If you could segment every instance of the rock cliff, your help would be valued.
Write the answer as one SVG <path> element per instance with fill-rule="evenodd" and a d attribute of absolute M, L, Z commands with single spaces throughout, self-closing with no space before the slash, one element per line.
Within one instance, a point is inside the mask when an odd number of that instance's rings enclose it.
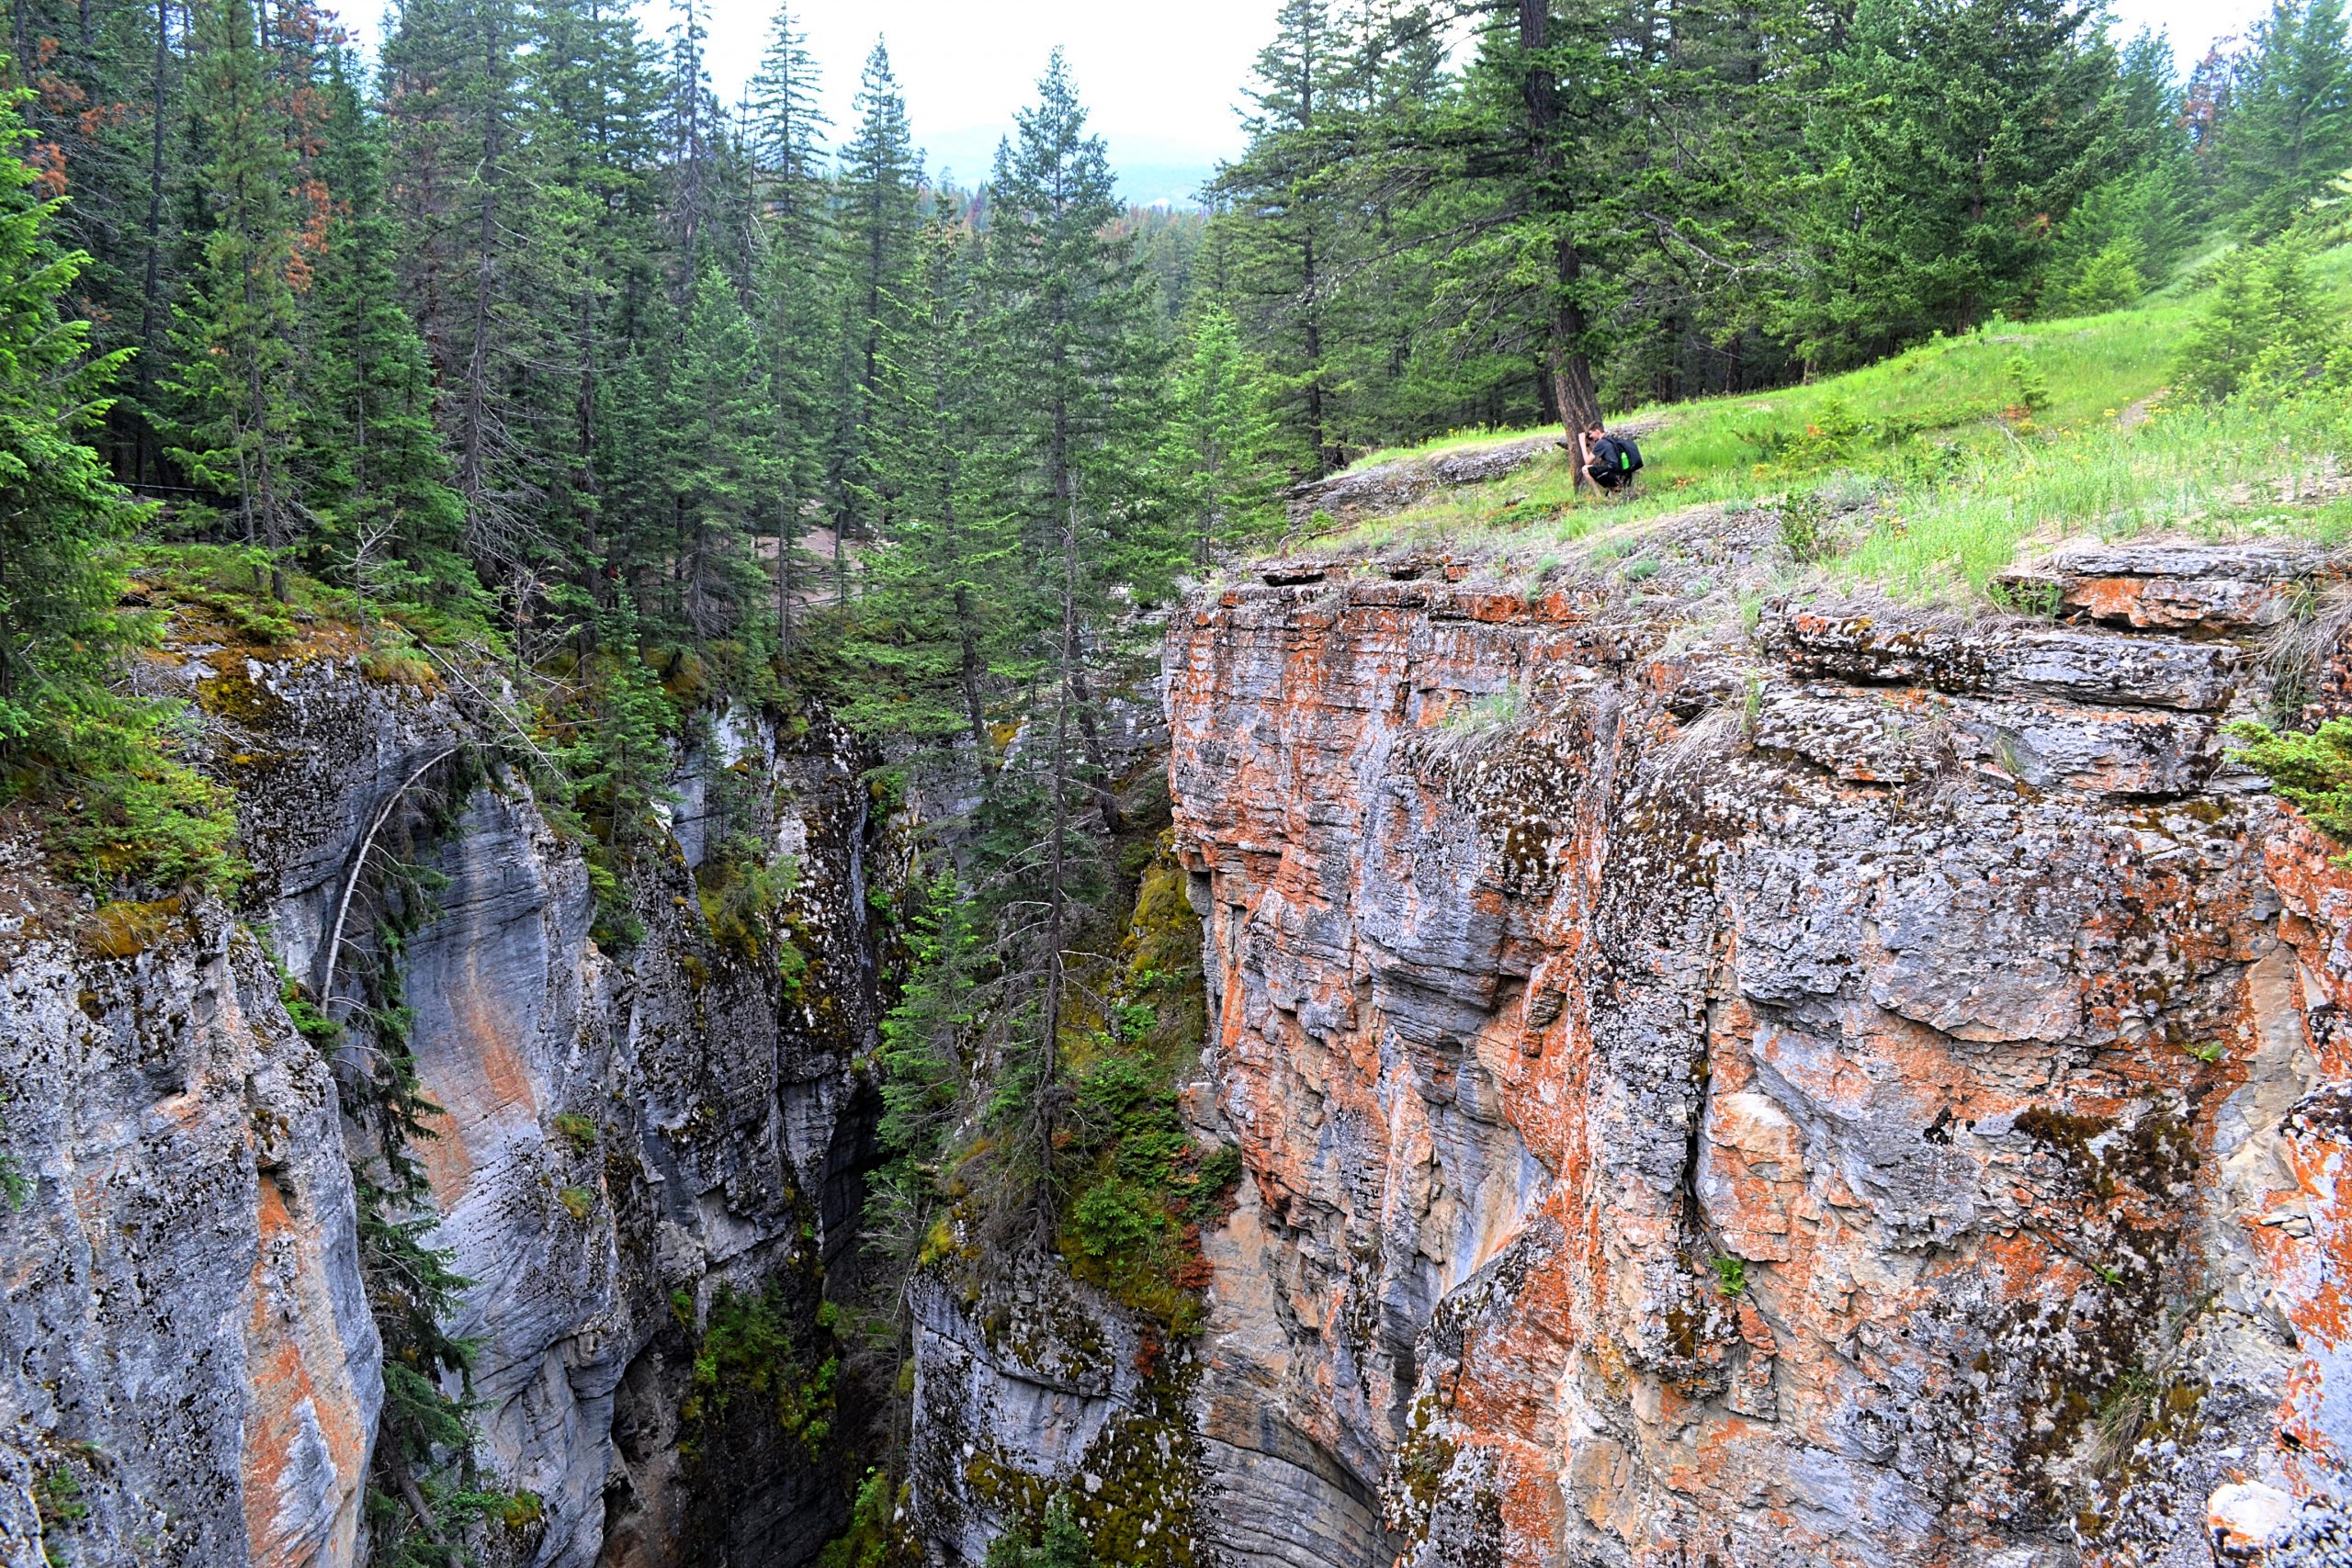
<path fill-rule="evenodd" d="M 1875 603 L 1737 602 L 1724 590 L 1760 551 L 1723 527 L 1645 546 L 1665 563 L 1518 581 L 1440 558 L 1286 561 L 1176 617 L 1164 660 L 1176 871 L 1201 924 L 1211 1028 L 1182 1108 L 1200 1143 L 1240 1151 L 1232 1212 L 1202 1226 L 1197 1335 L 1033 1258 L 918 1275 L 907 1314 L 914 1359 L 904 1529 L 940 1563 L 978 1562 L 1000 1529 L 1066 1497 L 1104 1562 L 1163 1566 L 2301 1564 L 2343 1562 L 2349 1218 L 2335 1188 L 2352 1123 L 2352 870 L 2229 752 L 2230 719 L 2346 705 L 2332 560 L 2291 546 L 2077 546 L 2018 570 L 2004 592 L 2041 614 L 1963 619 Z M 8 1293 L 0 1324 L 0 1562 L 343 1565 L 366 1553 L 384 1365 L 365 1242 L 368 1061 L 399 1047 L 438 1112 L 421 1145 L 434 1231 L 468 1285 L 447 1331 L 470 1342 L 482 1481 L 516 1497 L 479 1545 L 484 1562 L 563 1568 L 804 1563 L 842 1519 L 846 1457 L 829 1429 L 825 1274 L 847 1267 L 874 1111 L 859 1070 L 887 986 L 868 894 L 895 876 L 855 741 L 820 715 L 708 713 L 675 753 L 666 847 L 601 899 L 576 827 L 485 747 L 480 694 L 374 678 L 345 632 L 314 627 L 291 648 L 187 637 L 141 679 L 193 699 L 205 765 L 241 785 L 252 878 L 240 908 L 192 898 L 98 909 L 51 883 L 21 824 L 0 850 L 0 1146 Z M 765 943 L 707 870 L 745 854 L 775 874 Z M 397 979 L 398 1040 L 359 1008 L 363 975 Z M 351 1029 L 322 1039 L 305 991 Z"/>
<path fill-rule="evenodd" d="M 1653 567 L 1507 586 L 1441 559 L 1289 563 L 1199 603 L 1172 627 L 1166 658 L 1178 843 L 1204 917 L 1215 1019 L 1196 1119 L 1238 1140 L 1249 1176 L 1232 1221 L 1205 1239 L 1215 1272 L 1192 1414 L 1217 1553 L 1235 1564 L 2037 1564 L 2341 1561 L 2344 1230 L 2334 1183 L 2344 1152 L 2352 878 L 2253 774 L 2228 762 L 2222 725 L 2273 698 L 2263 638 L 2312 606 L 2325 563 L 2288 547 L 2082 547 L 2019 572 L 2010 591 L 2049 615 L 1968 621 L 1877 605 L 1767 605 L 1753 634 L 1690 615 L 1740 545 L 1718 536 Z"/>
<path fill-rule="evenodd" d="M 488 1561 L 558 1565 L 804 1562 L 838 1524 L 845 1498 L 835 1453 L 768 1420 L 730 1419 L 724 1354 L 695 1359 L 712 1343 L 714 1307 L 759 1301 L 812 1371 L 826 1350 L 814 1321 L 825 1265 L 851 1238 L 869 1118 L 851 1058 L 868 1043 L 877 1006 L 866 860 L 882 839 L 855 741 L 824 717 L 722 713 L 677 755 L 670 852 L 626 881 L 639 941 L 594 941 L 595 897 L 584 860 L 440 683 L 374 680 L 347 628 L 312 627 L 291 648 L 191 637 L 185 623 L 141 681 L 192 698 L 204 765 L 240 786 L 243 848 L 254 869 L 240 910 L 197 899 L 97 909 L 52 885 L 21 829 L 1 871 L 0 1140 L 22 1201 L 0 1214 L 9 1280 L 0 1334 L 0 1562 L 337 1566 L 361 1560 L 383 1380 L 353 1179 L 371 1168 L 353 1107 L 384 1043 L 352 1001 L 356 961 L 396 977 L 421 1091 L 442 1111 L 422 1145 L 437 1244 L 469 1281 L 450 1334 L 471 1342 L 482 1484 L 517 1496 L 482 1546 Z M 730 831 L 751 837 L 786 891 L 769 918 L 789 935 L 789 963 L 705 910 L 695 872 L 712 852 L 722 792 Z M 305 1034 L 288 1007 L 309 986 L 352 1031 L 339 1046 Z"/>

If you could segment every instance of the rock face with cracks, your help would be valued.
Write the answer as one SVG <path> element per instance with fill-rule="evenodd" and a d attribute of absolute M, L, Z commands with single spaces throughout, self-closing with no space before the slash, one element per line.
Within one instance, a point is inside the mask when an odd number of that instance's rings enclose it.
<path fill-rule="evenodd" d="M 2033 567 L 2056 619 L 1963 621 L 1880 606 L 1773 608 L 1754 637 L 1672 636 L 1616 586 L 1504 592 L 1420 564 L 1382 577 L 1294 561 L 1177 619 L 1166 655 L 1178 844 L 1204 917 L 1215 1019 L 1196 1119 L 1238 1142 L 1248 1173 L 1234 1217 L 1204 1239 L 1215 1271 L 1193 1408 L 1225 1558 L 1237 1564 L 2068 1564 L 2342 1561 L 2346 1251 L 2335 1183 L 2352 1126 L 2343 1011 L 2352 1001 L 2352 872 L 2228 755 L 2224 722 L 2261 713 L 2270 684 L 2252 640 L 2326 563 L 2307 552 L 2107 544 Z"/>
<path fill-rule="evenodd" d="M 351 907 L 331 1011 L 340 1017 L 383 909 L 381 822 L 431 876 L 395 958 L 419 1077 L 441 1136 L 422 1145 L 440 1246 L 469 1284 L 447 1331 L 471 1342 L 481 1484 L 529 1499 L 475 1545 L 482 1562 L 553 1568 L 808 1562 L 842 1519 L 848 1493 L 831 1461 L 766 1421 L 694 1452 L 687 1403 L 706 1321 L 721 1293 L 773 1301 L 810 1369 L 824 1353 L 812 1322 L 825 1264 L 852 1240 L 871 1120 L 851 1058 L 870 1043 L 876 1009 L 868 853 L 881 840 L 855 741 L 826 719 L 720 714 L 677 757 L 671 843 L 628 880 L 642 939 L 616 952 L 595 941 L 590 872 L 516 774 L 470 761 L 481 735 L 445 690 L 370 680 L 345 633 L 323 626 L 290 649 L 177 641 L 140 673 L 147 688 L 188 696 L 203 719 L 198 761 L 240 787 L 251 879 L 242 908 L 199 899 L 98 909 L 51 884 L 29 838 L 9 840 L 0 869 L 0 1149 L 22 1191 L 0 1214 L 8 1283 L 0 1343 L 0 1562 L 328 1568 L 367 1560 L 368 1475 L 384 1395 L 351 1171 L 373 1152 L 352 1122 L 353 1055 L 377 1048 L 359 1025 L 339 1053 L 301 1034 L 282 998 L 288 984 L 323 985 L 339 909 Z M 694 871 L 717 850 L 722 821 L 775 865 L 791 862 L 779 910 L 796 961 L 752 952 L 705 916 Z"/>

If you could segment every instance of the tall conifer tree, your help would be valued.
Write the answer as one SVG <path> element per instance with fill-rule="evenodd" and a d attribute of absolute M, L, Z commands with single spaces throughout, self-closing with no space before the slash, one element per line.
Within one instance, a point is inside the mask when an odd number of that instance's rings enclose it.
<path fill-rule="evenodd" d="M 191 113 L 200 139 L 209 227 L 203 238 L 201 264 L 176 320 L 180 397 L 186 441 L 174 454 L 198 483 L 222 500 L 245 544 L 275 550 L 295 542 L 303 514 L 291 456 L 296 436 L 292 348 L 297 317 L 298 234 L 293 192 L 297 158 L 287 140 L 288 118 L 257 33 L 258 19 L 248 0 L 206 0 L 196 7 Z M 272 569 L 282 596 L 282 565 Z"/>
<path fill-rule="evenodd" d="M 837 228 L 843 328 L 836 391 L 838 431 L 832 460 L 835 590 L 837 601 L 847 601 L 847 539 L 853 536 L 869 539 L 882 537 L 892 502 L 884 452 L 891 438 L 881 427 L 891 409 L 884 386 L 888 357 L 908 341 L 912 321 L 922 173 L 920 157 L 912 146 L 905 106 L 884 44 L 877 41 L 867 61 L 855 103 L 860 123 L 842 152 Z"/>

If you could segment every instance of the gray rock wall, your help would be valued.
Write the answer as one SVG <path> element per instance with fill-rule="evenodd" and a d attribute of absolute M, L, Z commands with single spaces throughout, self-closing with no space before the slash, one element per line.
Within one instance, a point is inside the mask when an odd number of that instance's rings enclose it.
<path fill-rule="evenodd" d="M 28 1184 L 21 1209 L 0 1212 L 9 1290 L 0 1325 L 0 1563 L 345 1565 L 366 1552 L 362 1503 L 381 1397 L 380 1348 L 360 1271 L 350 1158 L 368 1153 L 339 1112 L 338 1066 L 292 1026 L 279 976 L 322 981 L 337 913 L 353 892 L 330 1012 L 348 1018 L 383 897 L 385 855 L 416 853 L 445 881 L 413 917 L 397 968 L 423 1089 L 447 1116 L 422 1146 L 442 1245 L 471 1281 L 449 1332 L 472 1341 L 484 1483 L 536 1496 L 537 1515 L 483 1539 L 487 1561 L 559 1567 L 806 1562 L 843 1513 L 842 1461 L 750 1426 L 720 1453 L 679 1452 L 695 1347 L 720 1292 L 773 1299 L 814 1362 L 825 1350 L 811 1325 L 827 1259 L 847 1245 L 871 1116 L 852 1059 L 872 1042 L 877 986 L 864 863 L 875 829 L 858 746 L 829 720 L 727 714 L 679 763 L 678 852 L 637 868 L 629 886 L 645 937 L 619 953 L 599 947 L 588 869 L 513 773 L 445 759 L 472 734 L 445 690 L 370 681 L 338 627 L 275 649 L 185 639 L 141 672 L 148 690 L 187 696 L 203 720 L 198 761 L 238 787 L 252 879 L 243 917 L 212 902 L 97 910 L 51 883 L 28 836 L 0 844 L 0 1149 Z M 708 854 L 722 775 L 752 838 L 797 865 L 782 909 L 797 960 L 713 935 L 692 872 Z"/>

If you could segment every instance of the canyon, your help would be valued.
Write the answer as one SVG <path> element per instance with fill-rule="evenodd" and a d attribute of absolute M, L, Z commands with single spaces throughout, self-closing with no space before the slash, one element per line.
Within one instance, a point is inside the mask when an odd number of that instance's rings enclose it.
<path fill-rule="evenodd" d="M 1231 1212 L 1202 1230 L 1199 1332 L 1185 1335 L 1040 1257 L 947 1257 L 913 1282 L 901 1541 L 933 1563 L 969 1562 L 1058 1498 L 1106 1562 L 1183 1566 L 2290 1563 L 2343 1562 L 2346 1219 L 2334 1187 L 2352 1129 L 2352 870 L 2231 752 L 2233 720 L 2328 717 L 2352 700 L 2332 558 L 2290 543 L 2073 542 L 2018 564 L 2003 592 L 2024 613 L 1963 617 L 1871 599 L 1734 592 L 1770 549 L 1750 525 L 1715 519 L 1644 541 L 1644 575 L 1599 559 L 1527 576 L 1426 550 L 1282 558 L 1200 589 L 1168 625 L 1159 702 L 1124 733 L 1170 784 L 1169 862 L 1199 929 L 1209 1034 L 1176 1091 L 1194 1138 L 1240 1151 Z M 193 701 L 204 765 L 240 785 L 251 878 L 240 910 L 199 899 L 96 911 L 51 881 L 21 830 L 0 862 L 0 1138 L 23 1201 L 0 1218 L 9 1282 L 0 1328 L 0 1562 L 310 1565 L 365 1560 L 368 1469 L 385 1393 L 350 1112 L 366 1048 L 322 1046 L 295 1003 L 338 1009 L 335 968 L 396 937 L 409 1048 L 441 1134 L 418 1148 L 456 1273 L 486 1480 L 530 1502 L 484 1535 L 488 1563 L 801 1565 L 843 1524 L 857 1455 L 696 1398 L 696 1364 L 728 1301 L 769 1299 L 813 1371 L 855 1269 L 860 1175 L 874 1157 L 871 1053 L 895 956 L 873 912 L 903 889 L 905 826 L 868 784 L 875 756 L 824 713 L 715 712 L 674 750 L 667 855 L 626 888 L 635 940 L 611 941 L 581 837 L 480 745 L 487 710 L 461 687 L 374 678 L 343 631 L 319 626 L 290 649 L 180 637 L 140 678 Z M 789 864 L 797 976 L 730 949 L 694 880 L 721 823 Z M 429 897 L 375 892 L 393 863 L 431 872 Z"/>
<path fill-rule="evenodd" d="M 2066 1564 L 2342 1562 L 2343 1016 L 2352 886 L 2339 854 L 2231 760 L 2226 726 L 2283 702 L 2280 637 L 2328 614 L 2335 569 L 2305 546 L 2072 545 L 2018 569 L 2005 591 L 2040 614 L 1969 619 L 1858 600 L 1691 613 L 1770 553 L 1767 539 L 1713 527 L 1643 544 L 1653 568 L 1507 581 L 1482 561 L 1407 553 L 1272 562 L 1178 617 L 1165 655 L 1177 848 L 1204 921 L 1213 1033 L 1186 1104 L 1201 1137 L 1237 1139 L 1248 1174 L 1232 1218 L 1204 1240 L 1214 1272 L 1203 1337 L 1150 1381 L 1126 1369 L 1136 1325 L 1065 1300 L 1030 1343 L 927 1319 L 916 1444 L 935 1431 L 930 1525 L 969 1549 L 1001 1519 L 1007 1471 L 1066 1483 L 1090 1531 L 1130 1540 L 1138 1508 L 1163 1527 L 1118 1561 L 1266 1564 Z M 2337 711 L 2344 667 L 2325 660 L 2304 680 L 2305 721 Z"/>

